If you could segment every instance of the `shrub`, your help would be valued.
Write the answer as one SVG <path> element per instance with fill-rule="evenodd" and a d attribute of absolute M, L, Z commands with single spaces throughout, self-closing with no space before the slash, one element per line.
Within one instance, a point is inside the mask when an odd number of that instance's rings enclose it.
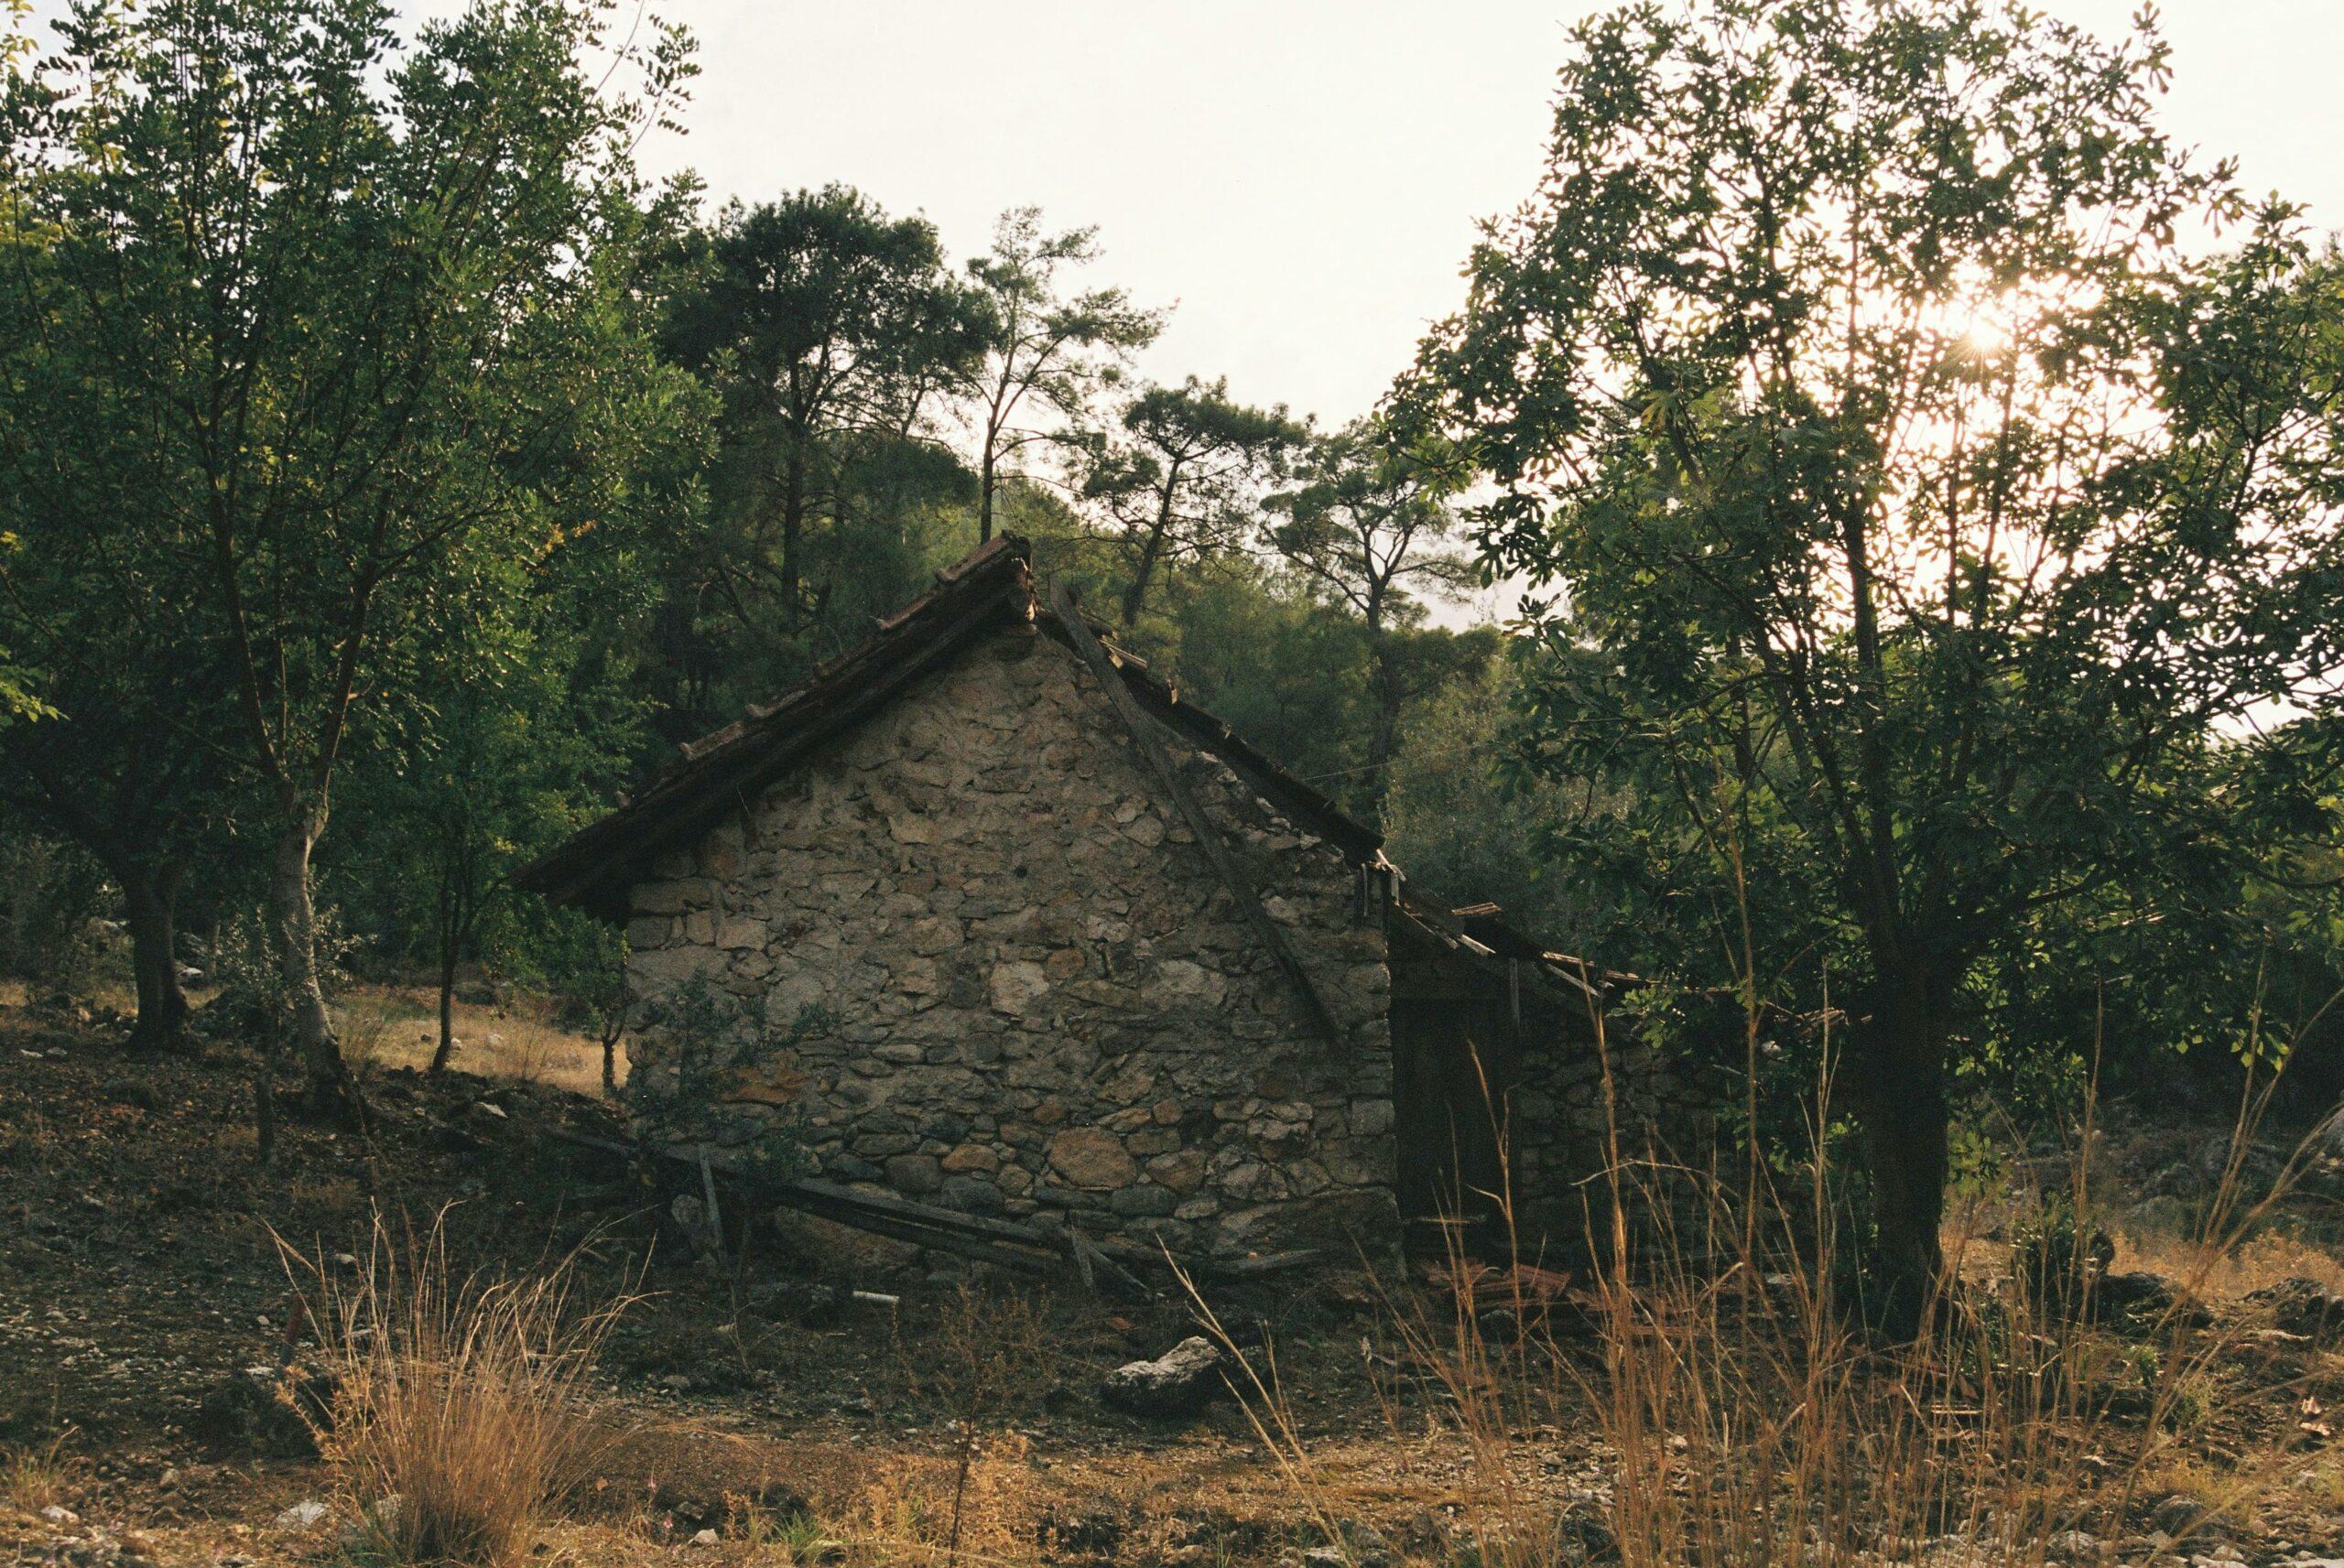
<path fill-rule="evenodd" d="M 2013 1276 L 2031 1302 L 2043 1312 L 2062 1319 L 2082 1315 L 2088 1308 L 2090 1293 L 2115 1260 L 2114 1240 L 2066 1195 L 2046 1195 L 2013 1230 L 2011 1263 Z"/>
<path fill-rule="evenodd" d="M 96 977 L 103 952 L 98 917 L 105 903 L 106 892 L 103 871 L 91 858 L 70 844 L 24 834 L 0 834 L 0 975 L 24 979 L 39 994 L 85 995 Z"/>
<path fill-rule="evenodd" d="M 805 1041 L 835 1030 L 837 1020 L 819 1005 L 806 1005 L 785 1029 L 768 1021 L 759 1002 L 735 995 L 700 971 L 643 1000 L 637 1039 L 644 1043 L 636 1068 L 629 1076 L 624 1095 L 637 1117 L 661 1136 L 683 1141 L 711 1137 L 743 1148 L 761 1174 L 775 1180 L 802 1174 L 808 1165 L 802 1108 L 785 1104 L 803 1085 L 796 1066 L 796 1051 Z"/>

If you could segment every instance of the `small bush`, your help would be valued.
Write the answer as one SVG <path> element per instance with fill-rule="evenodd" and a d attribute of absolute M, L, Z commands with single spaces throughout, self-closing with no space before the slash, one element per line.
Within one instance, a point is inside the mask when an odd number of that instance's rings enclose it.
<path fill-rule="evenodd" d="M 744 1141 L 720 1130 L 754 1133 L 745 1151 L 762 1176 L 779 1180 L 804 1173 L 808 1165 L 803 1108 L 790 1103 L 804 1086 L 796 1065 L 797 1050 L 805 1041 L 834 1032 L 838 1020 L 819 1004 L 802 1007 L 786 1029 L 768 1020 L 760 1002 L 735 995 L 701 971 L 642 1001 L 636 1033 L 645 1047 L 626 1086 L 626 1098 L 635 1115 L 663 1137 L 682 1140 L 707 1138 L 714 1132 L 728 1144 Z"/>
<path fill-rule="evenodd" d="M 24 834 L 0 833 L 0 974 L 25 980 L 38 998 L 55 993 L 83 997 L 98 979 L 103 949 L 99 916 L 107 904 L 103 872 L 92 859 L 70 844 Z"/>
<path fill-rule="evenodd" d="M 2115 1260 L 2114 1240 L 2087 1215 L 2079 1215 L 2073 1200 L 2063 1195 L 2046 1195 L 2013 1231 L 2011 1256 L 2012 1273 L 2031 1303 L 2061 1320 L 2084 1314 L 2092 1291 Z"/>
<path fill-rule="evenodd" d="M 623 1303 L 591 1311 L 575 1305 L 570 1264 L 523 1280 L 452 1275 L 441 1228 L 398 1247 L 378 1222 L 372 1259 L 354 1285 L 342 1285 L 322 1267 L 316 1268 L 317 1323 L 337 1380 L 331 1421 L 318 1431 L 319 1444 L 357 1509 L 368 1554 L 396 1563 L 500 1568 L 525 1560 L 550 1508 L 585 1480 L 608 1437 L 587 1415 L 586 1375 Z"/>

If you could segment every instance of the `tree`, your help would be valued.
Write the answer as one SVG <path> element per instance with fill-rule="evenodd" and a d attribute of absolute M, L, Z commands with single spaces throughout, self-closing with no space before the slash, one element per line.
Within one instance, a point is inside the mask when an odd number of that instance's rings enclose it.
<path fill-rule="evenodd" d="M 190 863 L 201 858 L 234 810 L 233 756 L 207 739 L 201 727 L 221 715 L 222 671 L 180 662 L 188 648 L 171 636 L 180 629 L 168 605 L 151 601 L 126 584 L 102 585 L 84 575 L 94 562 L 79 551 L 60 547 L 55 555 L 0 570 L 0 622 L 26 627 L 19 645 L 39 647 L 51 676 L 43 682 L 57 702 L 47 720 L 0 731 L 0 799 L 29 820 L 80 845 L 95 859 L 118 892 L 130 943 L 136 1010 L 132 1042 L 140 1048 L 168 1049 L 182 1044 L 190 1009 L 180 979 L 179 902 Z M 90 535 L 75 534 L 59 543 L 87 543 Z M 36 568 L 63 568 L 63 578 Z"/>
<path fill-rule="evenodd" d="M 1158 572 L 1183 559 L 1200 560 L 1238 550 L 1253 532 L 1262 489 L 1284 476 L 1291 451 L 1308 438 L 1308 427 L 1291 417 L 1283 405 L 1265 409 L 1232 401 L 1225 378 L 1208 384 L 1192 376 L 1180 387 L 1156 385 L 1144 389 L 1124 410 L 1118 438 L 1092 441 L 1082 490 L 1086 498 L 1102 505 L 1119 535 L 1128 562 L 1120 605 L 1123 626 L 1134 626 Z"/>
<path fill-rule="evenodd" d="M 1608 957 L 1620 939 L 1612 932 L 1590 941 L 1587 889 L 1603 886 L 1605 868 L 1555 851 L 1577 823 L 1594 812 L 1618 809 L 1594 778 L 1559 779 L 1517 766 L 1518 688 L 1525 677 L 1494 649 L 1495 633 L 1484 632 L 1460 641 L 1479 641 L 1483 658 L 1477 667 L 1412 707 L 1381 798 L 1386 856 L 1439 897 L 1497 903 L 1509 922 L 1551 945 L 1590 958 Z"/>
<path fill-rule="evenodd" d="M 2242 251 L 2193 261 L 2174 237 L 2193 214 L 2240 217 L 2227 167 L 2196 168 L 2154 123 L 2167 50 L 2152 27 L 2112 46 L 2038 14 L 1964 0 L 1707 0 L 1681 17 L 1633 6 L 1581 25 L 1563 74 L 1538 197 L 1475 248 L 1467 306 L 1427 341 L 1416 399 L 1474 451 L 1497 489 L 1478 522 L 1491 560 L 1535 584 L 1525 612 L 1558 656 L 1525 699 L 1547 772 L 1633 780 L 1625 842 L 1699 885 L 1650 883 L 1645 904 L 1680 972 L 1722 952 L 1753 995 L 1763 975 L 1822 975 L 1850 1015 L 1839 1085 L 1861 1134 L 1873 1233 L 1872 1304 L 1906 1327 L 1937 1276 L 1951 1072 L 1979 1045 L 1980 969 L 1998 943 L 2046 911 L 2120 885 L 2150 901 L 2234 855 L 2257 853 L 2211 791 L 2263 714 L 2323 707 L 2337 667 L 2340 401 L 2335 259 L 2311 251 L 2285 206 L 2263 209 Z"/>
<path fill-rule="evenodd" d="M 411 687 L 408 722 L 374 767 L 355 779 L 359 825 L 352 859 L 390 907 L 401 947 L 429 962 L 438 984 L 439 1037 L 429 1069 L 443 1070 L 454 1051 L 453 1002 L 460 966 L 469 957 L 528 965 L 532 924 L 517 907 L 508 874 L 609 802 L 635 754 L 638 702 L 581 653 L 578 630 L 538 612 L 523 591 L 477 600 Z"/>
<path fill-rule="evenodd" d="M 1450 500 L 1454 459 L 1400 444 L 1391 427 L 1371 418 L 1313 441 L 1299 465 L 1300 487 L 1271 499 L 1270 506 L 1284 518 L 1268 527 L 1266 538 L 1277 554 L 1320 592 L 1359 615 L 1368 637 L 1374 715 L 1365 764 L 1369 798 L 1381 799 L 1403 711 L 1415 688 L 1401 633 L 1422 623 L 1426 607 L 1417 593 L 1453 599 L 1479 577 L 1476 563 L 1444 548 L 1462 523 Z"/>
<path fill-rule="evenodd" d="M 838 523 L 852 513 L 874 470 L 901 479 L 910 448 L 924 448 L 948 469 L 957 468 L 929 428 L 945 389 L 965 380 L 984 351 L 986 316 L 974 292 L 947 273 L 935 229 L 922 218 L 894 219 L 859 191 L 836 184 L 753 207 L 729 205 L 699 245 L 700 280 L 679 302 L 671 330 L 672 349 L 685 362 L 709 371 L 726 397 L 726 507 L 734 533 L 711 566 L 714 587 L 746 624 L 767 631 L 751 604 L 765 592 L 778 600 L 783 629 L 794 632 L 818 609 L 805 585 L 808 532 L 819 519 Z"/>
<path fill-rule="evenodd" d="M 15 427 L 43 432 L 49 490 L 85 484 L 121 501 L 110 548 L 151 598 L 196 605 L 230 672 L 237 753 L 266 798 L 274 946 L 315 1107 L 355 1104 L 316 970 L 310 868 L 348 740 L 370 709 L 396 702 L 456 589 L 500 562 L 540 555 L 578 515 L 555 515 L 544 488 L 580 426 L 665 392 L 646 383 L 625 297 L 624 247 L 640 227 L 627 150 L 689 74 L 687 40 L 661 27 L 649 49 L 621 51 L 646 72 L 640 96 L 603 94 L 581 63 L 603 41 L 596 7 L 560 0 L 494 0 L 396 47 L 381 0 L 176 0 L 135 12 L 86 0 L 60 26 L 60 50 L 8 81 L 5 102 L 13 222 L 40 241 L 11 249 L 36 343 L 11 390 Z"/>
<path fill-rule="evenodd" d="M 1087 420 L 1098 395 L 1118 384 L 1133 353 L 1153 342 L 1163 330 L 1164 313 L 1134 307 L 1121 288 L 1101 288 L 1065 297 L 1059 281 L 1060 269 L 1091 265 L 1100 255 L 1094 227 L 1045 235 L 1037 207 L 1014 208 L 1000 216 L 991 253 L 967 264 L 988 310 L 985 353 L 970 383 L 980 428 L 979 541 L 993 538 L 995 494 L 1005 466 L 1036 444 L 1062 443 Z"/>

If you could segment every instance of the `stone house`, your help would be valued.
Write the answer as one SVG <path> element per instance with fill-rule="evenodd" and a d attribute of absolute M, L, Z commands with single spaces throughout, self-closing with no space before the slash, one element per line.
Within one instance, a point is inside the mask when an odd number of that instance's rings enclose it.
<path fill-rule="evenodd" d="M 696 743 L 626 803 L 528 868 L 524 884 L 625 925 L 639 1021 L 628 1091 L 638 1113 L 667 1136 L 748 1147 L 784 1136 L 827 1178 L 874 1184 L 963 1211 L 1065 1219 L 1095 1233 L 1216 1257 L 1345 1237 L 1373 1249 L 1491 1207 L 1490 1193 L 1510 1186 L 1522 1228 L 1566 1249 L 1583 1231 L 1576 1183 L 1602 1163 L 1606 1073 L 1635 1127 L 1674 1115 L 1669 1082 L 1648 1054 L 1618 1040 L 1596 1050 L 1597 979 L 1478 906 L 1455 909 L 1421 896 L 1384 857 L 1378 836 L 1176 692 L 1061 599 L 1038 603 L 1024 541 L 1004 536 L 939 574 L 934 589 L 801 686 Z"/>

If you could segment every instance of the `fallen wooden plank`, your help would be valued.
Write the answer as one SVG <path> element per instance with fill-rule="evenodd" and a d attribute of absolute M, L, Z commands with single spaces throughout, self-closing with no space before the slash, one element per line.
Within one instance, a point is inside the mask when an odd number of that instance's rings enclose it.
<path fill-rule="evenodd" d="M 775 1195 L 783 1206 L 893 1239 L 1039 1276 L 1062 1277 L 1066 1272 L 1063 1257 L 1020 1249 L 1010 1245 L 895 1219 L 879 1215 L 841 1208 L 824 1200 L 812 1200 L 805 1194 L 776 1190 Z"/>

